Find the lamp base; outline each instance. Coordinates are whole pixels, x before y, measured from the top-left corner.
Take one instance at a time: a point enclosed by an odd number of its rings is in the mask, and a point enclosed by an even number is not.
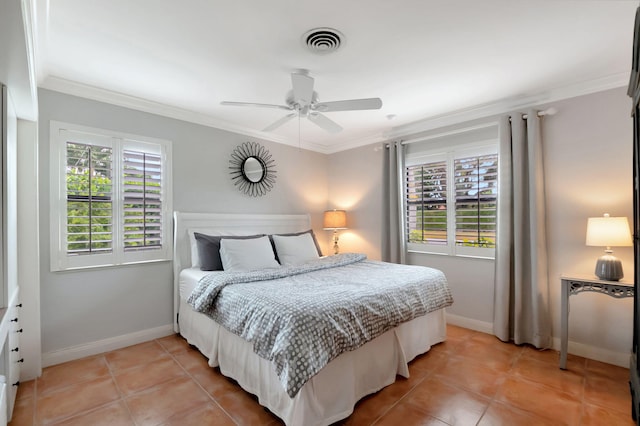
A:
[[[610,254],[606,254],[598,258],[596,265],[595,271],[595,275],[599,278],[603,280],[612,281],[617,281],[624,277],[623,270],[621,261],[616,257]]]

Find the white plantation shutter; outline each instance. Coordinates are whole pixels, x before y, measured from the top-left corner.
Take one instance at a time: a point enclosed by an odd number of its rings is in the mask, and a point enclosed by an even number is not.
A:
[[[162,221],[163,217],[162,200],[162,164],[161,155],[130,150],[123,150],[123,242],[125,251],[153,248],[162,247]]]
[[[171,260],[170,240],[172,205],[171,182],[171,142],[154,138],[121,134],[115,132],[51,121],[51,167],[52,193],[50,198],[51,206],[51,271]]]
[[[417,151],[408,155],[405,170],[407,248],[411,251],[479,257],[493,257],[495,247],[498,185],[498,164],[497,145],[473,144],[456,146],[446,149]]]
[[[108,147],[71,142],[67,142],[66,147],[66,211],[66,251],[68,255],[75,255],[111,252],[113,247],[113,215],[112,200],[113,196],[112,173],[112,148]]]
[[[497,166],[498,158],[497,154],[491,154],[455,159],[454,164],[455,188],[455,197],[456,244],[473,247],[482,247],[495,248],[496,229],[497,185]]]
[[[409,242],[421,242],[431,244],[447,245],[447,165],[445,160],[406,167],[407,225]]]

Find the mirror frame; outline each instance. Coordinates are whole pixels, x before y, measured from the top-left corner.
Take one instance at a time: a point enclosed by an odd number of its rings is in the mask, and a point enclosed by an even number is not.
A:
[[[272,189],[275,184],[276,177],[275,162],[268,150],[261,145],[255,142],[245,142],[235,148],[231,155],[230,164],[231,176],[234,184],[239,190],[247,195],[254,197],[263,196]],[[252,158],[256,159],[262,167],[263,173],[261,179],[255,182],[250,179],[245,172],[245,162]]]

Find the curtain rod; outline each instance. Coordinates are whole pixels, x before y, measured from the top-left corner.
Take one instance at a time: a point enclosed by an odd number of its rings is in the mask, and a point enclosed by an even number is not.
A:
[[[476,130],[497,125],[499,121],[491,121],[479,125],[447,131],[432,135],[424,137],[410,138],[412,139],[404,140],[400,139],[400,143],[404,145],[413,143],[414,142],[420,142],[438,138],[464,132]],[[545,115],[551,116],[556,114],[558,110],[554,107],[550,107],[545,110],[540,111],[536,112],[538,117],[547,116]],[[528,114],[525,114],[521,117],[524,119],[528,119]],[[389,148],[389,144],[385,143],[385,148]]]
[[[479,130],[499,125],[497,121],[490,121],[477,125],[459,128],[443,132],[437,133],[422,137],[411,138],[400,141],[404,145],[410,144],[416,142],[421,142],[444,137],[472,131]]]
[[[553,107],[548,108],[548,109],[540,111],[537,114],[537,116],[540,117],[547,115],[551,116],[556,114],[557,113],[557,109],[554,107]],[[526,114],[522,116],[523,119],[527,119],[528,118],[528,114]]]

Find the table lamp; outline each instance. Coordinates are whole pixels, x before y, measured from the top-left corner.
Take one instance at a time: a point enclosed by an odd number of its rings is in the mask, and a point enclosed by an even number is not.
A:
[[[602,217],[588,218],[586,241],[586,246],[602,246],[606,247],[604,255],[597,259],[595,272],[596,276],[602,280],[617,281],[623,277],[622,263],[618,258],[613,255],[612,246],[632,246],[632,241],[628,221],[626,217],[610,217],[608,213]]]
[[[334,232],[333,236],[334,250],[334,254],[339,254],[338,237],[337,230],[347,229],[346,224],[346,210],[333,210],[328,210],[324,212],[324,216],[323,225],[324,230],[333,230]]]

